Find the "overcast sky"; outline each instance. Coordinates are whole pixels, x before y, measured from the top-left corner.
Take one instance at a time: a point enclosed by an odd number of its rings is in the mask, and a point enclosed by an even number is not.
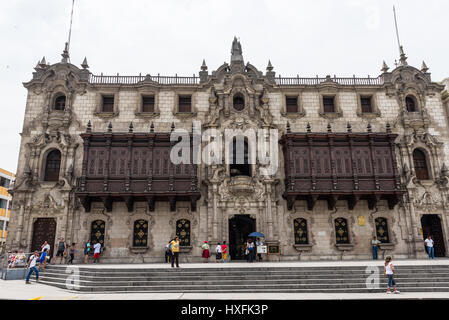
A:
[[[424,59],[431,71],[433,80],[438,82],[449,76],[448,62],[449,0],[316,0],[311,1],[261,0],[75,0],[71,46],[70,50],[71,62],[79,66],[86,55],[92,73],[131,75],[145,74],[178,75],[189,76],[199,71],[202,59],[206,60],[210,72],[217,69],[224,61],[229,62],[231,46],[234,35],[241,39],[244,59],[264,72],[269,58],[278,76],[324,76],[328,74],[340,76],[379,76],[383,59],[391,68],[399,55],[395,33],[392,6],[396,5],[401,40],[410,64],[419,68]],[[52,64],[60,61],[64,44],[67,40],[72,0],[0,0],[0,101],[1,151],[0,168],[16,172],[27,90],[21,84],[30,80],[36,64],[43,56]]]

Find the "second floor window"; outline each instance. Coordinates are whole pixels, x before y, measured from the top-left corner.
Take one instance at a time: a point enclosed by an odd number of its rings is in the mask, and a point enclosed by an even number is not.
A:
[[[335,113],[335,110],[334,97],[323,97],[323,105],[324,113]]]
[[[372,101],[371,97],[361,97],[361,107],[362,113],[371,113],[373,112],[372,105]]]
[[[154,112],[155,98],[154,96],[143,96],[142,99],[142,112],[147,112],[151,113]]]
[[[112,96],[103,96],[103,99],[102,112],[111,112],[111,114],[114,110],[114,97]]]
[[[406,105],[406,108],[408,112],[416,112],[418,111],[416,107],[415,99],[413,97],[409,96],[407,96],[405,101]]]
[[[58,181],[59,179],[59,175],[61,159],[61,154],[59,150],[54,150],[49,153],[48,154],[46,160],[45,175],[44,180],[47,181]]]
[[[286,100],[286,112],[289,113],[296,113],[298,110],[298,104],[297,106],[298,101],[298,97],[288,97],[287,95]]]
[[[65,110],[66,101],[66,97],[63,95],[58,97],[55,100],[54,110],[63,111]]]
[[[178,112],[182,112],[187,113],[191,112],[192,108],[191,103],[191,95],[180,95],[178,99]]]

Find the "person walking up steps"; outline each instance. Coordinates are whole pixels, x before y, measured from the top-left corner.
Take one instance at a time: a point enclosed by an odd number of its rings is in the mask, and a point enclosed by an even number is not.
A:
[[[427,252],[430,260],[435,258],[434,253],[434,242],[430,234],[427,239],[424,241],[427,248]]]
[[[391,294],[391,288],[393,288],[395,294],[399,294],[401,292],[400,291],[396,289],[396,283],[394,279],[394,267],[391,261],[392,261],[392,258],[389,256],[387,256],[385,262],[384,270],[384,274],[388,279],[388,281],[387,294]]]
[[[39,265],[39,269],[42,265],[42,269],[45,269],[47,261],[47,248],[45,248],[40,256],[39,261],[38,259]]]
[[[170,243],[170,248],[172,253],[171,260],[171,267],[174,267],[174,264],[176,260],[176,267],[179,268],[179,249],[180,245],[178,236],[176,236],[174,240]]]
[[[36,282],[38,282],[39,276],[39,271],[37,267],[36,266],[37,263],[39,258],[39,252],[37,251],[35,251],[33,255],[31,255],[29,260],[27,264],[27,268],[29,268],[29,271],[26,277],[26,284],[31,284],[30,279],[31,276],[33,272],[36,274]]]

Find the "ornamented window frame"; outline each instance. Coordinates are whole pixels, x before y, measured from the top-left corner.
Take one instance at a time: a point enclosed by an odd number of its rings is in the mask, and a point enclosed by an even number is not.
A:
[[[431,154],[425,149],[419,146],[418,146],[414,148],[413,149],[411,153],[411,162],[414,174],[414,175],[418,180],[423,181],[430,181],[434,179],[433,168],[430,157],[431,157]],[[416,150],[417,150],[423,153],[425,157],[426,165],[427,169],[428,179],[420,179],[416,176],[415,159],[414,154]]]
[[[319,95],[319,115],[324,118],[329,119],[336,119],[342,117],[343,115],[340,104],[340,96],[338,92],[320,92]],[[324,112],[324,103],[323,99],[326,98],[333,98],[334,100],[334,108],[335,108],[334,112]]]
[[[357,108],[356,113],[359,117],[367,119],[375,119],[373,118],[381,117],[381,113],[378,104],[377,94],[375,92],[361,91],[362,92],[357,92]],[[361,99],[364,98],[368,98],[368,96],[371,100],[371,102],[372,112],[368,113],[363,112],[362,110]]]
[[[61,171],[63,168],[63,161],[64,155],[62,151],[59,148],[55,147],[49,147],[43,154],[41,168],[42,168],[40,181],[47,183],[57,183],[62,178]],[[48,155],[55,150],[59,151],[60,155],[60,162],[59,167],[58,180],[47,180],[45,179],[47,170],[47,163]]]
[[[176,91],[175,94],[174,108],[173,115],[179,118],[191,118],[197,115],[195,104],[196,106],[196,96],[195,91],[186,91],[182,90],[180,91]],[[189,112],[180,112],[179,109],[179,100],[180,96],[191,96],[191,111]]]
[[[333,220],[334,229],[335,235],[335,241],[336,245],[347,245],[351,244],[351,241],[350,232],[348,219],[343,217],[338,217],[334,219]],[[345,224],[346,232],[347,236],[347,240],[340,241],[339,242],[338,237],[337,220],[344,220]]]
[[[295,119],[305,117],[306,113],[304,109],[302,98],[302,92],[295,91],[293,92],[288,92],[288,91],[282,93],[282,102],[281,115],[285,117]],[[295,112],[287,112],[287,97],[296,97],[297,99],[297,111]]]
[[[175,231],[175,235],[179,237],[181,247],[188,247],[192,246],[191,238],[192,222],[191,220],[185,218],[181,218],[177,220],[176,219]],[[185,221],[188,222],[188,227],[187,225],[188,231],[188,243],[186,243],[183,239],[184,237],[180,234],[178,234],[178,227],[181,228],[182,228],[182,226],[180,227],[178,225],[180,222],[184,225],[186,224],[181,221]],[[181,229],[179,230],[183,230],[184,229]]]
[[[119,114],[119,89],[115,89],[103,90],[105,89],[98,91],[96,98],[96,106],[95,108],[94,115],[98,117],[107,119],[117,117]],[[111,95],[114,99],[113,112],[104,112],[103,109],[103,98],[106,97],[111,97]]]
[[[68,106],[68,95],[63,92],[57,92],[53,97],[51,107],[51,111],[61,112],[65,112]],[[62,110],[57,110],[56,107],[56,100],[61,97],[64,97],[65,99],[64,109]]]

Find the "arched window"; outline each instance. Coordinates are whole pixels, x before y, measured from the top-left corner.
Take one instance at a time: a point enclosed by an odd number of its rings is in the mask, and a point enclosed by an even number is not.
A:
[[[406,108],[408,112],[415,112],[419,111],[417,109],[416,102],[415,98],[411,96],[407,96],[405,100]]]
[[[249,158],[250,156],[248,143],[246,138],[238,138],[234,137],[232,145],[232,154],[229,156],[232,156],[231,160],[230,169],[230,177],[237,176],[251,176],[251,167],[249,163]]]
[[[294,226],[295,244],[299,245],[304,244],[308,244],[307,222],[308,221],[302,218],[298,218],[294,220]]]
[[[425,153],[422,150],[416,149],[413,152],[413,157],[414,165],[416,176],[419,180],[429,180],[430,178],[429,171],[427,165],[427,161]]]
[[[91,241],[91,245],[93,245],[97,243],[100,243],[103,248],[104,246],[105,226],[105,222],[102,220],[96,220],[91,223],[91,235],[90,239]]]
[[[242,111],[244,109],[245,103],[244,97],[240,94],[236,94],[233,98],[233,105],[234,109],[238,111]]]
[[[191,245],[190,238],[190,221],[186,219],[181,219],[176,222],[176,234],[179,238],[180,242],[180,246],[189,246]]]
[[[134,226],[133,233],[134,234],[133,239],[133,246],[136,247],[146,247],[148,243],[148,221],[142,219],[134,222]]]
[[[336,239],[336,243],[339,244],[349,244],[349,238],[347,220],[344,218],[336,218],[334,221],[335,225]]]
[[[388,228],[387,219],[382,217],[378,217],[380,218],[376,218],[375,221],[376,233],[377,239],[383,243],[389,243],[389,239]]]
[[[55,100],[54,106],[54,110],[64,111],[65,109],[66,101],[66,97],[63,95],[59,95]]]
[[[48,154],[46,159],[45,172],[44,181],[58,181],[59,179],[59,175],[61,159],[61,154],[59,150],[54,150],[49,153]]]

